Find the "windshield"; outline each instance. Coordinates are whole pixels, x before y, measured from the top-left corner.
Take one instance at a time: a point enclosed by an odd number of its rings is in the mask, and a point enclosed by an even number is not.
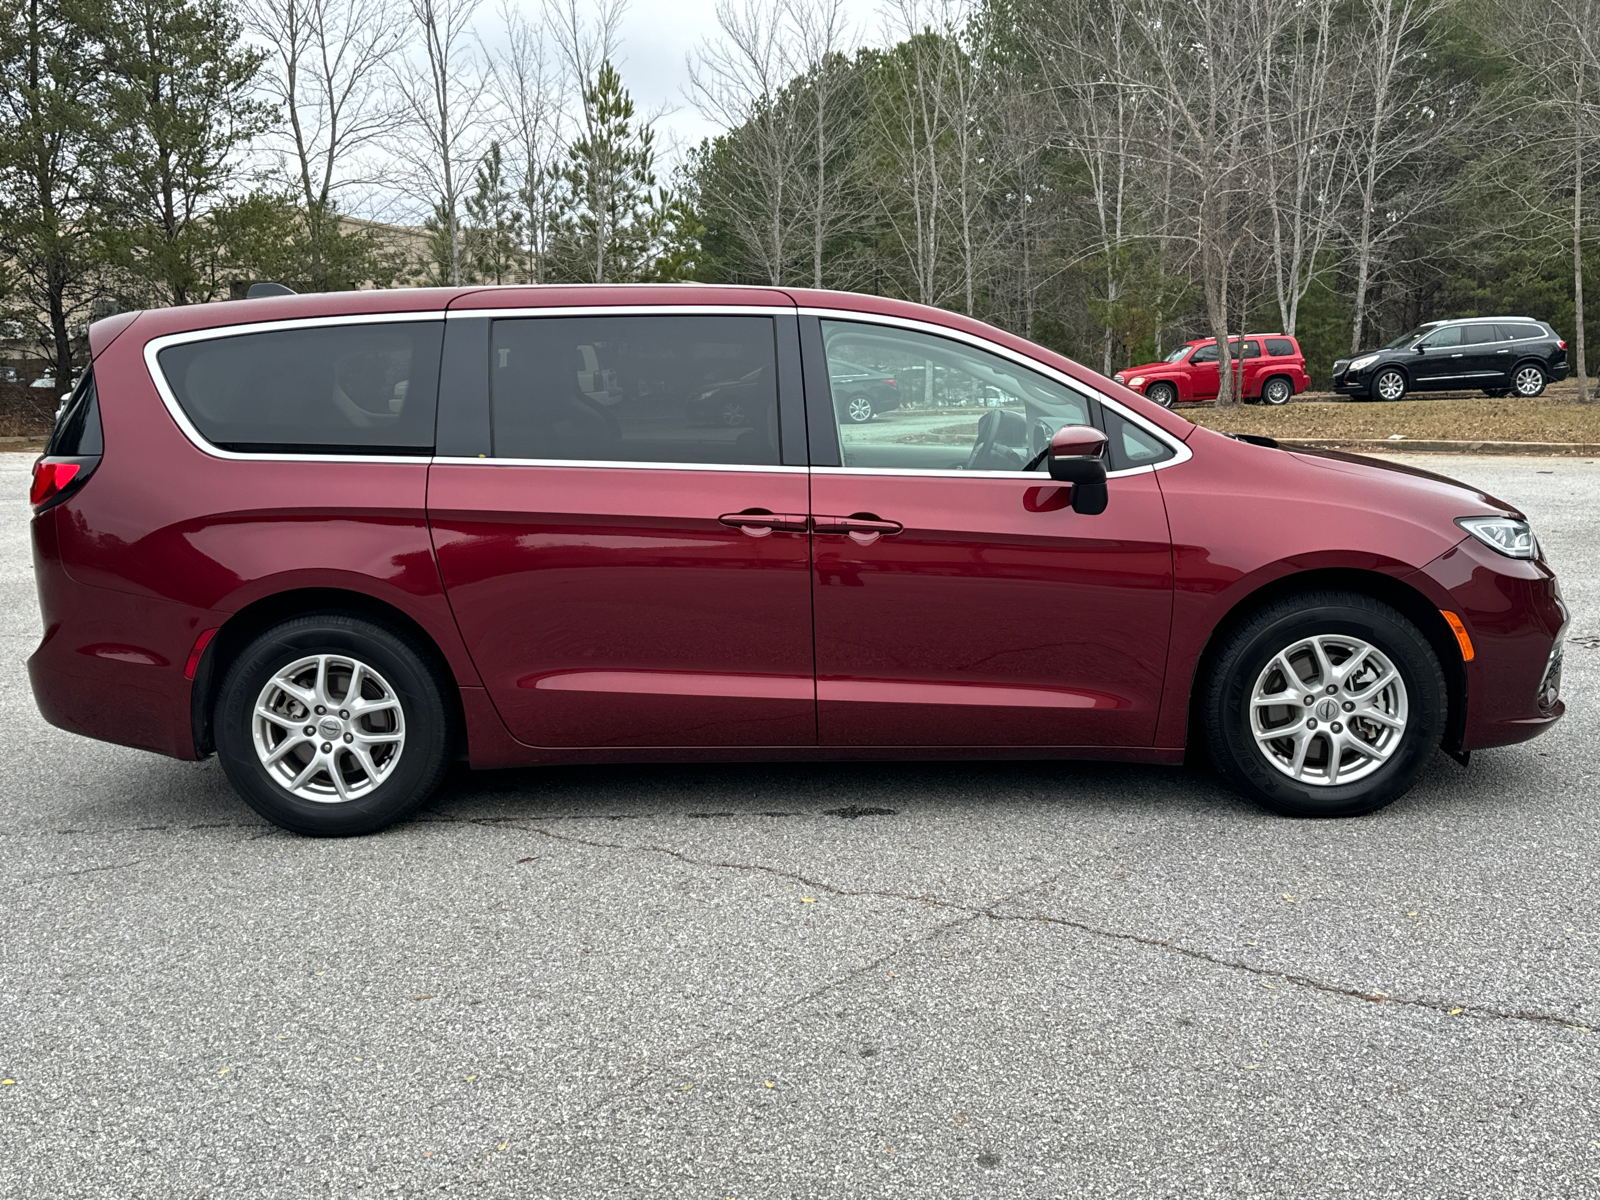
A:
[[[1190,347],[1186,345],[1171,352],[1163,361],[1167,363],[1175,363],[1181,360],[1189,353]]]
[[[1436,328],[1436,324],[1429,324],[1412,329],[1387,344],[1382,348],[1389,350],[1407,348],[1415,341]]]

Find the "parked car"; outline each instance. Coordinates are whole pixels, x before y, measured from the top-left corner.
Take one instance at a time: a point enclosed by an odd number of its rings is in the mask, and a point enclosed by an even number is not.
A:
[[[1368,812],[1404,793],[1440,747],[1458,756],[1535,737],[1559,718],[1565,605],[1524,514],[1470,487],[1371,460],[1211,432],[1046,349],[958,314],[873,296],[746,287],[484,287],[289,296],[116,315],[90,327],[91,360],[33,473],[32,536],[44,635],[28,666],[40,712],[61,729],[190,761],[216,754],[237,792],[264,818],[305,835],[376,831],[418,809],[455,759],[480,767],[727,759],[1088,758],[1175,765],[1205,753],[1240,791],[1277,813],[1330,817]],[[995,388],[1018,403],[980,412],[970,439],[849,425],[837,408],[862,357],[932,364],[953,393]],[[602,410],[582,385],[580,346],[599,343],[652,368],[650,392]],[[684,401],[709,364],[747,388],[747,427],[736,437],[689,419]]]
[[[1568,369],[1565,343],[1548,324],[1528,317],[1479,317],[1428,322],[1410,330],[1378,350],[1334,362],[1332,370],[1333,390],[1363,400],[1399,401],[1412,391],[1480,389],[1490,397],[1516,396],[1529,399],[1540,396],[1549,382],[1565,379]]]
[[[758,367],[735,379],[718,383],[694,396],[688,401],[687,408],[692,420],[732,427],[743,427],[749,424],[753,415],[769,407],[762,402],[771,389],[770,372],[764,367]]]
[[[829,361],[830,384],[840,419],[855,424],[865,423],[879,413],[896,409],[900,404],[897,379],[891,374],[844,361]]]
[[[1242,398],[1280,406],[1309,386],[1303,355],[1295,337],[1278,334],[1258,334],[1229,339],[1232,369]],[[1164,361],[1126,369],[1115,374],[1114,379],[1167,409],[1177,402],[1215,401],[1221,387],[1216,338],[1194,340],[1173,351]]]

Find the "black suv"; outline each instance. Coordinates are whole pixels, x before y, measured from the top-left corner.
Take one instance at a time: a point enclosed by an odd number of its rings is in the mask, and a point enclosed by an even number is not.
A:
[[[1564,379],[1567,373],[1566,344],[1547,323],[1524,317],[1480,317],[1429,322],[1409,331],[1377,350],[1335,362],[1332,369],[1333,391],[1364,400],[1399,401],[1410,391],[1481,389],[1487,396],[1531,398],[1541,395],[1548,382]]]

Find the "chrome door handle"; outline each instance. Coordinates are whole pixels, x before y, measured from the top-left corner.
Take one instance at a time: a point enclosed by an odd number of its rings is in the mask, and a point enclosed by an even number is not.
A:
[[[1502,349],[1495,352],[1498,354],[1508,354],[1510,349]]]
[[[884,536],[892,536],[902,531],[904,527],[900,523],[879,518],[876,514],[862,512],[846,517],[822,515],[813,517],[813,527],[818,534],[846,535],[861,545],[869,545]]]
[[[1457,352],[1451,355],[1452,358],[1457,358],[1462,357],[1462,353]]]
[[[735,528],[752,537],[766,537],[775,531],[804,532],[809,524],[806,514],[776,514],[764,509],[752,508],[739,513],[724,514],[718,518],[722,524]]]

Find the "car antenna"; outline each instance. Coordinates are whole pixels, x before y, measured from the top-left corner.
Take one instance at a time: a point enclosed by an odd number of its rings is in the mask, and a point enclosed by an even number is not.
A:
[[[273,282],[258,282],[250,285],[246,293],[245,299],[252,299],[272,296],[293,295],[297,294],[293,289],[281,283]]]

